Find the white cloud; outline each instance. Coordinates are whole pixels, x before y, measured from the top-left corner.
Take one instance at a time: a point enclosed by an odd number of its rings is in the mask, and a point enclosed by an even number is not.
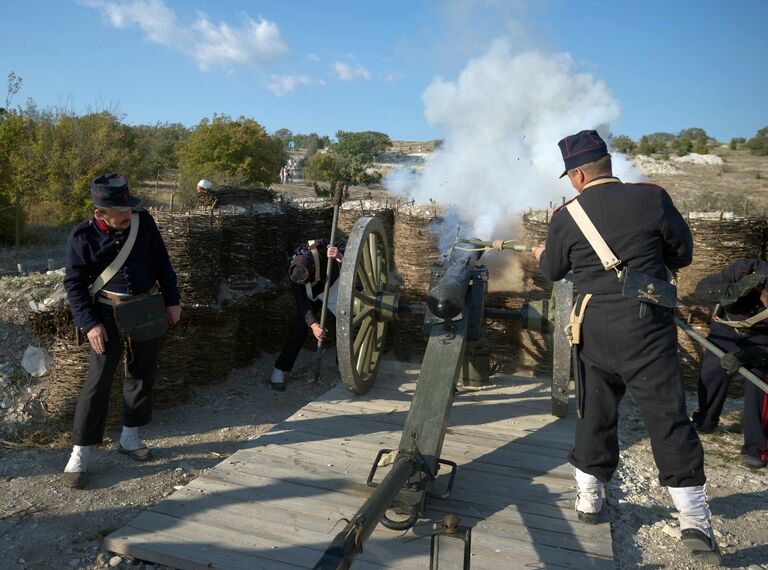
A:
[[[305,85],[324,85],[324,81],[305,75],[272,75],[265,86],[277,96],[281,96],[291,92],[300,86]]]
[[[245,65],[257,68],[262,68],[284,59],[289,52],[276,24],[263,18],[255,21],[245,15],[241,27],[232,27],[225,23],[213,24],[206,15],[200,12],[190,26],[180,23],[175,12],[164,4],[163,0],[130,0],[122,2],[111,0],[83,0],[83,5],[100,10],[112,27],[121,28],[137,26],[143,31],[149,41],[169,46],[194,59],[202,70],[206,71],[214,67],[229,67],[233,65]]]
[[[309,61],[317,62],[321,61],[321,59],[318,55],[313,53],[309,53],[306,57]]]
[[[371,78],[370,72],[362,66],[358,64],[354,66],[338,61],[334,63],[334,68],[339,79],[343,81],[352,81],[358,79],[369,81]]]

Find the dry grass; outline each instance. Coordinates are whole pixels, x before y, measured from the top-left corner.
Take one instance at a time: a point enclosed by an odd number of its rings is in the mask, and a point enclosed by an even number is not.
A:
[[[757,214],[768,211],[768,157],[754,155],[748,150],[732,150],[725,146],[720,146],[710,151],[723,159],[724,164],[720,166],[709,166],[686,163],[675,163],[683,170],[683,174],[673,175],[650,175],[651,181],[665,187],[673,198],[678,208],[684,211],[727,210],[743,213]]]

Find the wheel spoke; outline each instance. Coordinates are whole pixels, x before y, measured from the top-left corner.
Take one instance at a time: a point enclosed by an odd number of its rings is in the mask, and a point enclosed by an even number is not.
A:
[[[373,334],[373,327],[368,326],[362,336],[361,334],[361,341],[360,345],[354,354],[357,355],[356,362],[356,369],[359,375],[362,376],[364,370],[365,354],[368,348],[368,337]],[[369,321],[366,321],[362,327],[361,325],[361,331],[365,324],[371,325]],[[355,340],[357,344],[357,338]]]
[[[358,370],[361,374],[365,373],[366,374],[370,372],[371,366],[371,357],[373,350],[373,346],[376,342],[376,332],[375,334],[376,327],[372,327],[371,332],[363,346],[362,353],[362,370]]]
[[[361,312],[364,308],[369,307],[373,308],[375,305],[375,299],[371,296],[367,295],[365,291],[362,292],[358,291],[353,291],[353,298],[359,300],[363,308]]]
[[[361,347],[364,341],[366,336],[371,329],[372,321],[370,320],[364,320],[361,325],[359,330],[356,336],[355,336],[352,348],[352,352],[353,356],[358,356],[360,352]]]
[[[356,274],[365,292],[370,295],[375,295],[375,288],[370,279],[369,275],[362,266],[356,267]]]
[[[372,260],[373,278],[373,282],[377,289],[380,289],[381,283],[381,257],[379,254],[377,246],[377,234],[371,233],[368,238],[368,242],[369,254]]]
[[[366,244],[362,244],[362,268],[369,282],[373,288],[374,292],[376,283],[374,278],[373,267],[373,260],[370,249],[369,245],[370,241],[370,237]]]
[[[363,321],[371,316],[373,312],[373,307],[366,305],[358,314],[354,316],[352,323],[352,330],[356,327]]]

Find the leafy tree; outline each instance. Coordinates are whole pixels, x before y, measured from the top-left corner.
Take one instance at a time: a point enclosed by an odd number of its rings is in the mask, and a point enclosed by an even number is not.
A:
[[[688,128],[680,131],[678,138],[683,136],[687,136],[690,140],[695,141],[698,139],[703,138],[705,141],[709,139],[709,137],[704,129],[700,128]]]
[[[293,134],[291,130],[286,128],[282,128],[275,131],[274,136],[279,138],[287,142],[289,140],[293,137]]]
[[[758,130],[755,136],[747,141],[746,145],[752,152],[754,154],[761,156],[768,156],[768,126]]]
[[[337,167],[337,160],[329,153],[316,153],[308,159],[305,168],[305,178],[313,182],[317,181],[330,182],[334,177]]]
[[[674,142],[677,137],[673,134],[668,132],[657,132],[652,134],[648,136],[657,142],[670,143]]]
[[[632,154],[637,148],[637,144],[629,137],[625,135],[620,135],[612,138],[611,143],[612,148],[619,152],[626,154]]]
[[[708,139],[706,136],[699,136],[693,143],[692,152],[699,154],[709,154]]]
[[[380,181],[381,174],[371,171],[372,164],[377,154],[384,151],[390,146],[391,142],[386,134],[374,131],[352,132],[338,131],[336,135],[338,143],[333,147],[337,160],[337,166],[332,183],[332,187],[337,180],[343,182],[346,188],[352,184],[368,184]]]
[[[681,135],[677,140],[674,145],[675,151],[679,156],[684,156],[688,154],[692,151],[693,147],[693,143],[691,139],[688,135]]]
[[[740,149],[742,145],[746,144],[746,139],[743,137],[736,137],[731,139],[729,146],[731,150],[736,150]]]
[[[179,167],[175,149],[179,142],[186,140],[189,136],[189,129],[178,123],[158,123],[154,125],[139,125],[132,128],[135,140],[135,146],[139,150],[141,161],[139,165],[140,175],[142,180],[154,179],[162,174],[165,170]]]
[[[259,185],[267,187],[278,178],[279,171],[286,159],[281,140],[276,137],[270,137],[262,125],[252,119],[244,117],[234,120],[226,115],[214,115],[211,120],[205,118],[196,126],[187,139],[178,143],[179,166],[185,178],[187,191],[191,191],[196,181],[202,178],[220,182],[224,180],[238,180],[245,184]]]
[[[61,225],[68,225],[81,220],[88,216],[92,208],[89,190],[90,181],[97,176],[109,172],[122,172],[134,186],[139,180],[139,153],[135,146],[132,130],[112,113],[105,111],[79,116],[59,111],[43,111],[29,128],[30,136],[27,152],[21,155],[22,166],[19,170],[20,178],[28,183],[25,204],[34,217]]]
[[[337,131],[336,136],[338,142],[335,148],[336,152],[343,158],[355,157],[365,163],[371,164],[378,153],[384,152],[390,146],[391,142],[389,136],[383,133],[373,131],[353,132]]]

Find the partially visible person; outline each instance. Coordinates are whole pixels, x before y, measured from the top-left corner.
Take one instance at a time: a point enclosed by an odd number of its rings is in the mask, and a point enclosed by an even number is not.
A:
[[[290,262],[288,270],[292,291],[297,309],[296,319],[282,350],[275,363],[269,381],[272,388],[278,391],[285,391],[285,373],[291,370],[305,340],[307,332],[311,331],[316,340],[324,339],[328,331],[320,326],[319,317],[326,280],[330,280],[327,309],[331,314],[336,315],[336,303],[338,292],[338,280],[344,249],[343,245],[332,245],[326,240],[312,241],[296,250]],[[327,275],[327,260],[330,258],[337,261],[331,265],[331,274]]]
[[[197,184],[197,188],[196,188],[198,193],[206,191],[211,189],[213,187],[212,186],[211,182],[205,179],[201,179]]]
[[[738,369],[743,366],[752,370],[760,379],[768,379],[768,262],[760,259],[740,259],[722,270],[705,278],[697,285],[695,296],[703,301],[719,303],[714,313],[707,339],[727,353],[720,359],[707,350],[704,356],[698,384],[698,405],[691,418],[698,432],[708,434],[716,430],[732,378],[738,376],[744,384],[743,428],[744,442],[741,452],[741,464],[751,469],[763,469],[768,463],[768,395],[753,384],[738,375]]]
[[[151,325],[156,329],[164,329],[163,318],[173,325],[180,319],[181,311],[176,276],[161,236],[151,215],[145,209],[136,209],[140,200],[130,195],[128,181],[121,175],[116,173],[96,177],[89,187],[95,209],[91,218],[75,227],[68,238],[64,284],[76,326],[86,334],[90,345],[89,369],[77,404],[72,435],[73,449],[63,475],[64,484],[80,489],[85,485],[91,448],[103,442],[110,392],[114,374],[122,358],[127,358],[127,372],[123,390],[123,427],[117,450],[138,462],[152,459],[152,454],[140,437],[137,429],[150,422],[152,415],[152,389],[156,372],[160,338],[130,343],[119,331],[115,317],[116,312],[130,312],[136,301],[146,302],[150,297],[153,304],[160,307],[160,314]],[[132,244],[131,237],[134,223],[138,224]]]

